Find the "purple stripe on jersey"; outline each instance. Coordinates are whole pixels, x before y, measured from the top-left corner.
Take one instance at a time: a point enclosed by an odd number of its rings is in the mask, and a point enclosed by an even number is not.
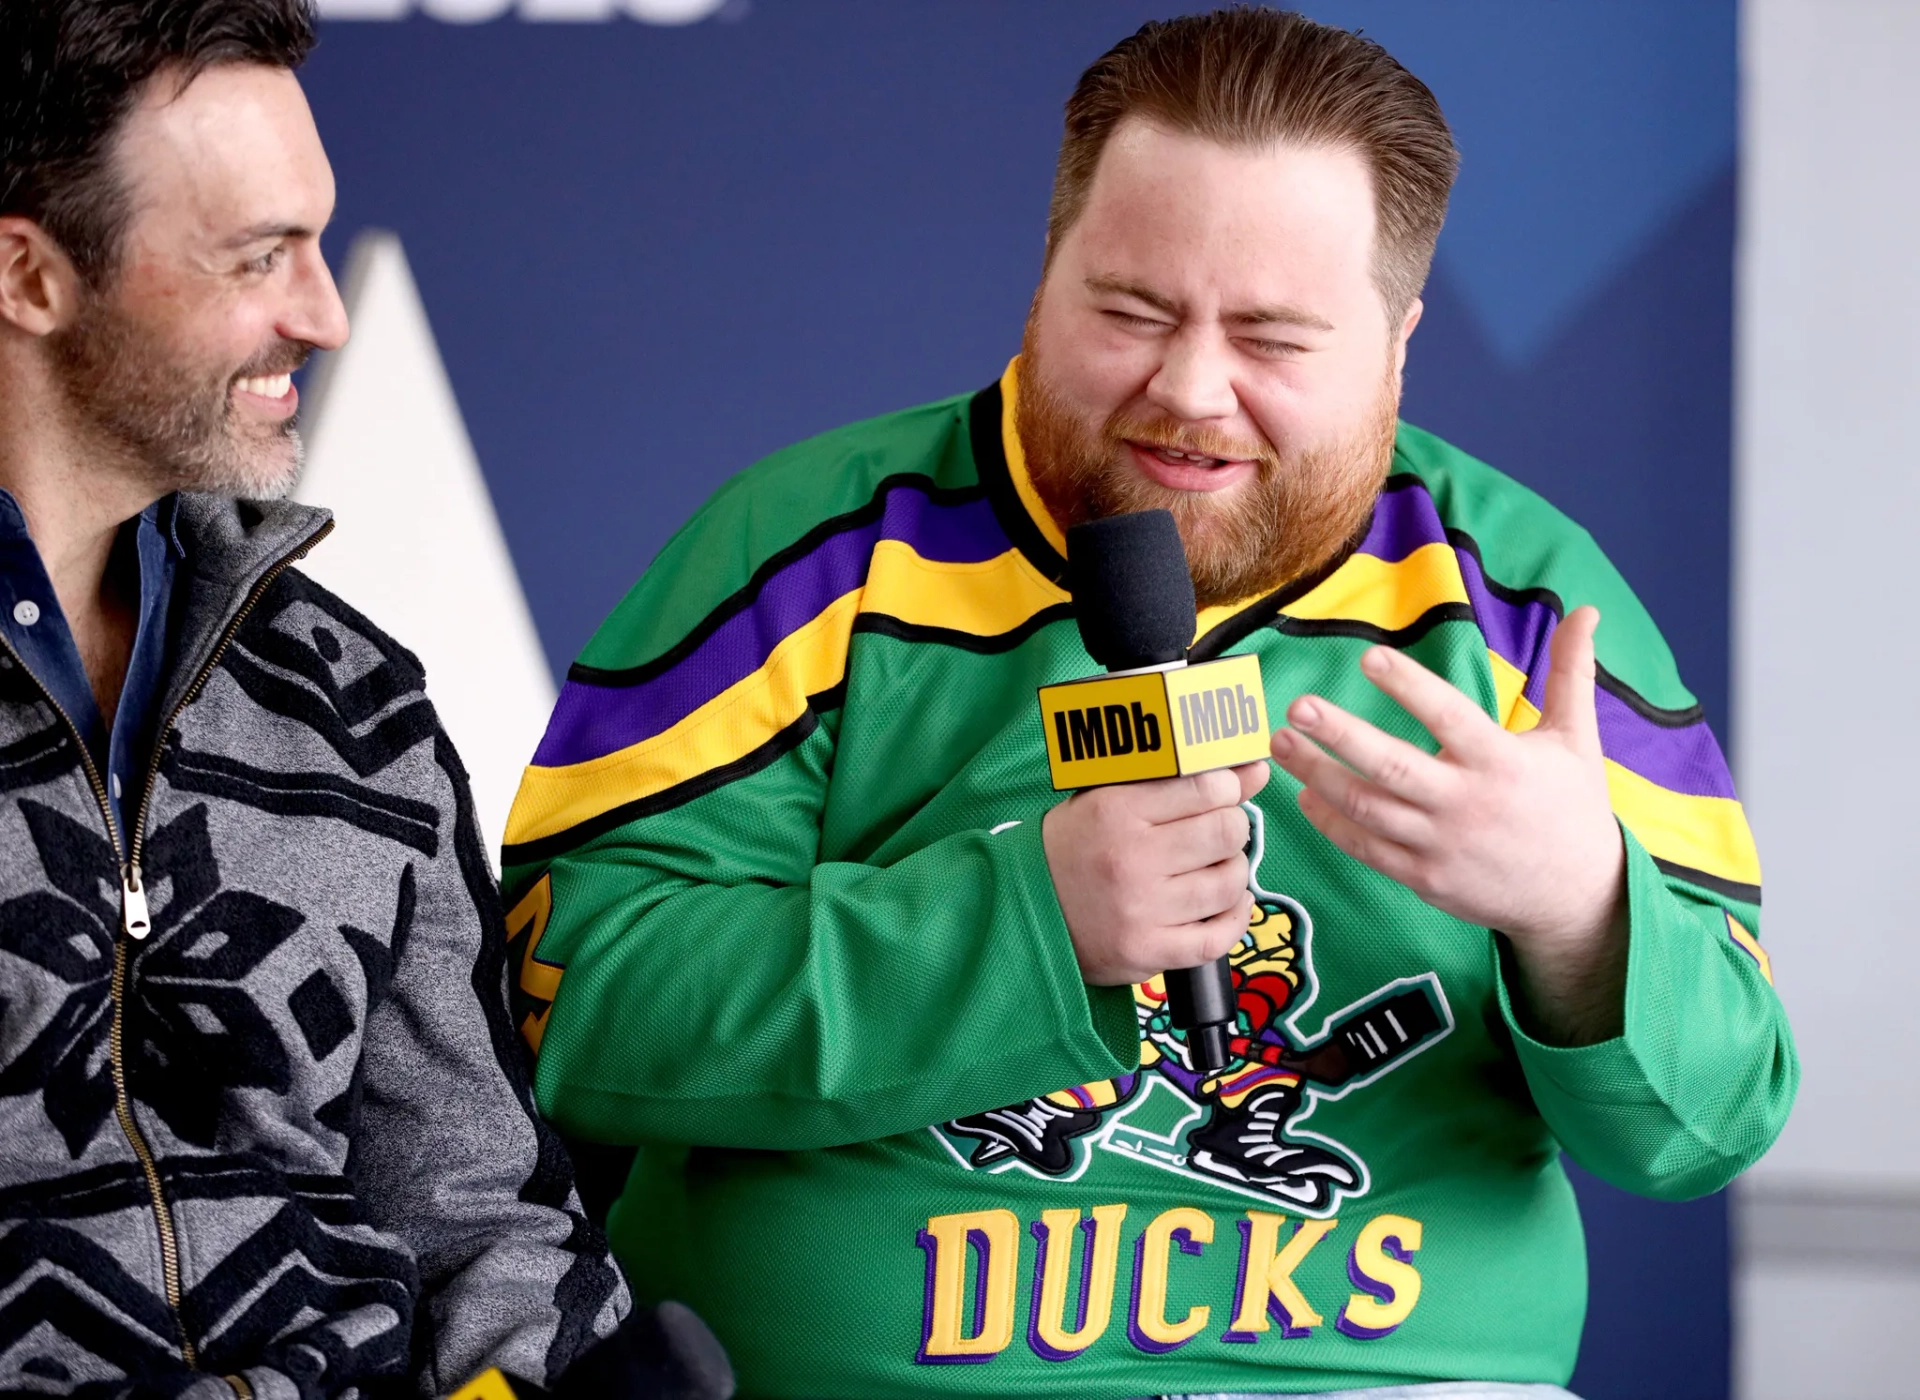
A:
[[[570,679],[563,689],[533,763],[550,768],[580,763],[615,752],[659,734],[764,665],[776,646],[866,579],[873,549],[883,539],[903,541],[928,560],[957,563],[983,562],[1011,547],[985,499],[940,505],[912,486],[900,485],[890,489],[881,518],[835,534],[767,580],[751,604],[722,623],[687,656],[665,672],[633,685],[608,687]]]
[[[1469,601],[1489,648],[1528,676],[1524,694],[1538,708],[1544,694],[1545,664],[1534,673],[1535,660],[1545,660],[1548,639],[1558,622],[1558,616],[1545,602],[1512,603],[1495,596],[1489,588],[1479,562],[1467,549],[1457,549],[1456,554]]]
[[[1603,749],[1607,756],[1639,775],[1670,790],[1690,795],[1735,798],[1729,767],[1709,727],[1704,721],[1675,729],[1648,720],[1610,692],[1600,688],[1595,697]],[[1560,619],[1545,602],[1512,603],[1495,596],[1488,587],[1478,561],[1467,550],[1456,551],[1469,598],[1489,648],[1527,675],[1523,696],[1537,708],[1543,707],[1548,665],[1548,642]]]
[[[1445,529],[1431,496],[1422,485],[1410,485],[1400,489],[1383,492],[1379,497],[1367,532],[1357,551],[1391,563],[1398,562],[1425,545],[1446,542]]]
[[[1729,767],[1709,726],[1704,720],[1680,728],[1665,727],[1648,720],[1604,688],[1595,689],[1600,734],[1605,755],[1635,773],[1667,789],[1687,795],[1737,799]]]

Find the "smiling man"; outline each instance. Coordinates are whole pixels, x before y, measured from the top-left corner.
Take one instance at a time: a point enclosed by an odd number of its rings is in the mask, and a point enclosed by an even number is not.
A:
[[[565,1153],[534,1113],[524,1055],[508,1021],[503,918],[459,760],[437,724],[413,656],[293,567],[332,529],[326,513],[286,502],[301,464],[293,370],[347,338],[346,317],[318,245],[334,203],[334,181],[294,72],[315,39],[305,0],[9,0],[0,7],[0,1392],[141,1397],[440,1396],[491,1370],[486,1384],[591,1395],[724,1394],[725,1365],[686,1310],[634,1313],[601,1235],[582,1215]]]
[[[730,482],[664,550],[576,664],[514,809],[505,851],[523,1033],[539,1048],[538,1100],[572,1133],[640,1147],[609,1226],[640,1290],[696,1299],[736,1356],[746,1393],[766,1396],[1268,1394],[1565,1395],[1586,1302],[1582,1231],[1560,1152],[1629,1190],[1672,1199],[1719,1189],[1771,1143],[1793,1099],[1797,1063],[1756,932],[1758,862],[1720,752],[1652,622],[1586,534],[1516,483],[1397,417],[1402,371],[1457,158],[1433,95],[1372,41],[1272,10],[1243,8],[1147,26],[1095,63],[1069,100],[1041,283],[1018,359],[987,390],[847,428],[780,453]],[[1190,657],[1256,656],[1282,727],[1266,767],[1055,795],[1034,689],[1094,672],[1063,588],[1065,531],[1080,521],[1159,506],[1177,518],[1201,609]],[[1161,971],[1230,955],[1240,1012],[1224,1072],[1198,1073],[1167,1017]]]

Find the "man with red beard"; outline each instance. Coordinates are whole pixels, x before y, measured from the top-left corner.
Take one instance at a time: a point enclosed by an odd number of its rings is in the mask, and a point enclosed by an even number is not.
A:
[[[988,390],[850,427],[777,454],[729,483],[665,549],[576,664],[509,820],[508,920],[541,1106],[577,1136],[639,1147],[609,1227],[640,1290],[692,1298],[716,1326],[752,1395],[1326,1393],[1564,1395],[1585,1308],[1583,1240],[1560,1151],[1624,1188],[1671,1199],[1716,1190],[1765,1150],[1786,1117],[1798,1071],[1756,929],[1758,864],[1719,750],[1652,623],[1587,535],[1513,481],[1397,418],[1401,374],[1457,159],[1433,95],[1375,43],[1286,13],[1244,7],[1147,26],[1094,63],[1068,102],[1043,275],[1020,355]],[[1177,518],[1201,610],[1189,658],[1255,655],[1283,726],[1267,766],[1055,795],[1034,688],[1093,673],[1064,590],[1066,531],[1081,521],[1156,506]],[[1160,973],[1230,954],[1241,1001],[1227,1070],[1202,1071],[1166,1021]]]
[[[565,1151],[534,1111],[525,1056],[508,1019],[502,913],[462,771],[410,653],[295,567],[333,528],[327,512],[287,502],[301,463],[294,370],[347,337],[346,316],[319,248],[335,184],[294,70],[315,42],[308,0],[6,0],[0,7],[0,1393],[147,1398],[440,1396],[479,1378],[487,1394],[724,1395],[726,1363],[686,1309],[637,1310],[575,1191]]]

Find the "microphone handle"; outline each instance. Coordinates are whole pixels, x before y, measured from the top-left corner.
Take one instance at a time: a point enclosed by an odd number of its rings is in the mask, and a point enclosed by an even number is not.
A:
[[[1230,955],[1223,955],[1212,962],[1192,968],[1170,969],[1163,974],[1172,1026],[1183,1033],[1193,1070],[1212,1074],[1226,1068],[1232,1058],[1228,1041],[1237,1024],[1237,1006],[1231,979]],[[1187,664],[1183,659],[1165,669],[1184,669]]]
[[[1163,976],[1172,1026],[1183,1033],[1193,1070],[1210,1074],[1225,1069],[1230,1061],[1229,1038],[1236,1026],[1237,1006],[1232,984],[1229,954],[1197,967],[1167,970]]]
[[[1236,1024],[1237,1006],[1231,980],[1230,954],[1193,968],[1166,970],[1164,977],[1172,1025],[1184,1033],[1193,1070],[1209,1074],[1225,1069],[1230,1061],[1229,1038]]]

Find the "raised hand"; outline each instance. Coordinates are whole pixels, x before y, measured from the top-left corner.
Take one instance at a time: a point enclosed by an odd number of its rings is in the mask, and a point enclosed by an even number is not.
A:
[[[1568,615],[1554,633],[1540,725],[1522,735],[1506,731],[1460,691],[1401,652],[1374,647],[1361,658],[1362,673],[1425,727],[1441,745],[1437,756],[1391,736],[1318,696],[1302,696],[1291,705],[1271,747],[1276,761],[1303,784],[1298,803],[1311,824],[1346,853],[1404,885],[1437,909],[1505,933],[1513,943],[1527,1007],[1545,1039],[1583,1044],[1616,1034],[1622,1018],[1627,926],[1623,839],[1610,807],[1594,699],[1596,609],[1583,606]]]

